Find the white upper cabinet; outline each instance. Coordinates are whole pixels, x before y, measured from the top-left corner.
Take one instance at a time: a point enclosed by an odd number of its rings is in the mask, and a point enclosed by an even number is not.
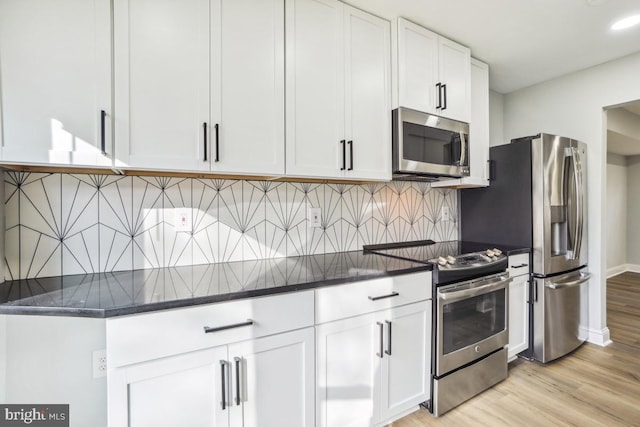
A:
[[[284,170],[284,32],[282,0],[187,0],[178,2],[165,0],[114,0],[115,52],[115,100],[118,113],[115,128],[116,150],[116,167],[265,174],[282,174]]]
[[[213,4],[212,21],[212,45],[211,68],[212,74],[211,101],[211,151],[212,171],[218,172],[284,175],[285,158],[284,113],[284,0],[222,0]],[[215,128],[218,124],[218,137],[216,141]],[[216,161],[216,143],[218,144],[218,156]]]
[[[341,148],[346,142],[344,131],[344,59],[342,53],[343,35],[342,4],[332,0],[291,0],[286,2],[287,66],[287,125],[286,129],[287,147],[287,174],[294,175],[337,177],[342,175],[339,165],[342,159]]]
[[[432,187],[449,187],[462,188],[485,187],[489,185],[489,170],[488,165],[490,144],[489,127],[489,69],[487,64],[472,58],[471,63],[471,113],[469,147],[470,176],[462,178],[439,181],[432,183]]]
[[[391,180],[391,144],[390,59],[390,23],[360,10],[345,5],[345,131],[347,139],[346,156],[348,160],[346,177],[365,179]]]
[[[114,0],[115,97],[116,119],[115,128],[116,166],[123,167],[188,170],[209,170],[209,165],[205,158],[203,124],[209,121],[209,0],[187,0],[178,2],[165,0]]]
[[[390,151],[390,23],[335,0],[292,0],[287,2],[286,11],[287,57],[287,162],[286,169],[287,175],[311,177],[344,178],[390,180],[391,176]]]
[[[1,0],[0,5],[0,92],[2,96],[2,160],[6,162],[58,164],[90,166],[111,166],[111,17],[109,0],[76,1],[72,0],[45,1],[31,0]]]
[[[470,50],[465,47],[402,18],[398,18],[397,30],[398,54],[398,106],[404,107],[469,123],[470,117]]]

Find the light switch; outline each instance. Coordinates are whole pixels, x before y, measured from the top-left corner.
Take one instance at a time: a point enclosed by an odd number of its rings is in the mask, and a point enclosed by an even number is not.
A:
[[[316,208],[310,207],[308,210],[308,214],[309,226],[310,228],[314,228],[321,227],[321,210],[320,208]]]
[[[441,220],[442,222],[446,222],[450,221],[450,214],[449,207],[447,206],[443,206],[441,210]]]

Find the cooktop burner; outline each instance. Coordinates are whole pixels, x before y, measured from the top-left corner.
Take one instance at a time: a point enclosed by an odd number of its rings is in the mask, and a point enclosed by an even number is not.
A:
[[[503,250],[484,243],[457,241],[435,242],[431,240],[417,241],[363,246],[364,251],[386,256],[417,262],[434,264],[434,281],[439,284],[449,283],[481,276],[490,272],[496,272],[505,270],[507,266],[507,257]]]

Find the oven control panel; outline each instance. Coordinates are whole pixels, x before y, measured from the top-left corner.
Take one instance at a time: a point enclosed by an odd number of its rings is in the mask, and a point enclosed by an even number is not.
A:
[[[479,267],[489,265],[506,259],[506,257],[500,249],[492,248],[484,251],[455,255],[442,255],[427,261],[438,264],[440,269],[464,269],[474,267]]]

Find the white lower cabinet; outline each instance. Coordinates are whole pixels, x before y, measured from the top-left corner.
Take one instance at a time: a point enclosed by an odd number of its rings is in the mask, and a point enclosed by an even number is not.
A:
[[[106,321],[108,405],[108,427],[243,427],[382,426],[418,409],[418,405],[430,398],[431,294],[431,272],[420,272],[298,292],[112,318]]]
[[[111,401],[110,415],[109,426],[152,427],[165,427],[186,426],[192,427],[249,426],[286,426],[297,427],[314,425],[314,332],[312,327],[305,329],[145,362],[117,369],[113,374],[114,380],[110,382],[110,397],[116,399]]]
[[[283,426],[296,427],[313,426],[315,421],[315,375],[314,294],[312,290],[265,297],[239,300],[114,318],[107,321],[108,395],[108,427],[200,427]]]
[[[381,421],[389,420],[427,400],[430,395],[431,325],[431,300],[408,306],[398,308],[391,311],[390,322],[387,338],[390,352],[386,353],[381,368],[381,379],[382,383],[380,405],[381,412],[380,417]]]
[[[122,398],[112,412],[119,415],[118,419],[110,418],[109,426],[189,426],[210,427],[228,426],[230,406],[225,409],[221,408],[222,390],[221,362],[227,360],[227,347],[222,347],[205,350],[142,363],[119,369],[116,373],[116,380],[111,384],[118,389],[111,394]]]
[[[331,322],[316,326],[317,356],[317,426],[361,426],[382,425],[402,415],[429,398],[431,301],[423,301],[417,303]]]
[[[239,378],[240,387],[232,397],[232,403],[236,405],[230,412],[232,426],[271,426],[310,427],[314,426],[314,399],[315,393],[314,370],[315,355],[314,346],[314,331],[311,327],[302,330],[280,334],[256,340],[229,345],[229,360],[233,362],[236,371],[232,388],[237,386]],[[238,410],[238,396],[243,410]],[[238,376],[238,366],[240,366],[240,375]]]
[[[509,330],[508,361],[514,360],[519,353],[527,349],[529,344],[529,311],[528,307],[529,275],[529,253],[509,256],[509,271],[513,280],[509,287],[509,316],[508,320]]]

